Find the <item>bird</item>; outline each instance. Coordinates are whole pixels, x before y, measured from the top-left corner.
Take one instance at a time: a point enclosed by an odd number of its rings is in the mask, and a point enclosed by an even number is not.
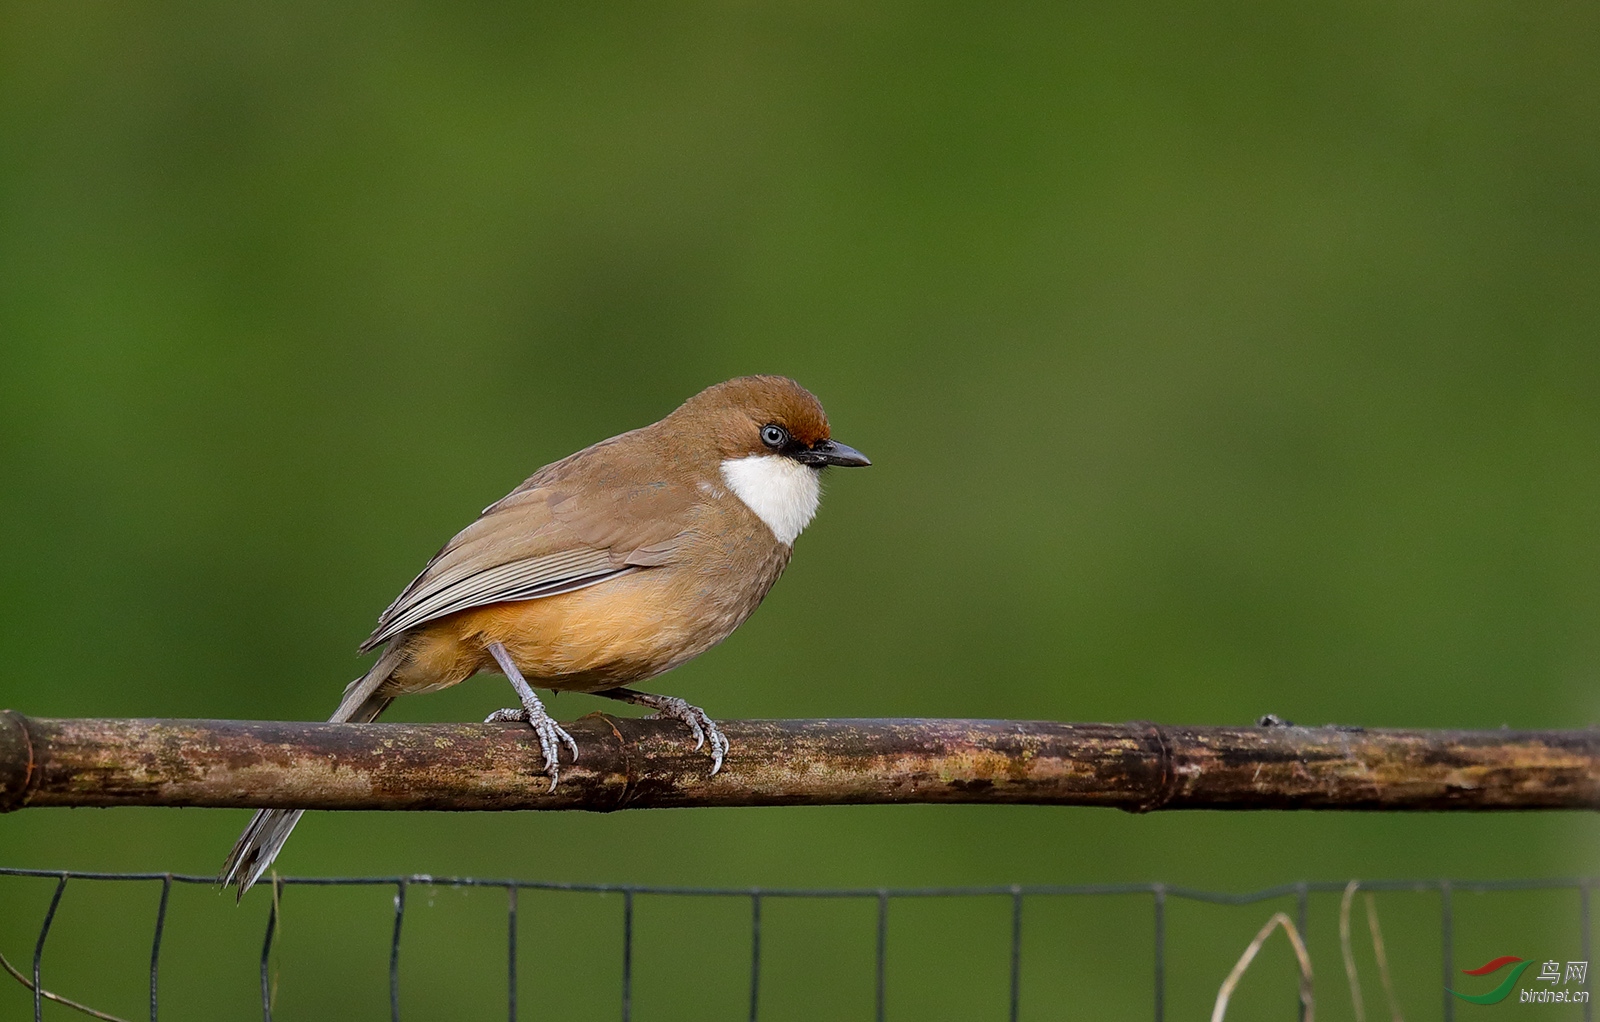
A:
[[[380,651],[370,670],[347,686],[330,722],[371,723],[398,695],[438,691],[484,671],[498,671],[511,683],[520,705],[491,714],[486,722],[521,721],[536,733],[551,791],[559,784],[563,745],[577,762],[578,744],[549,714],[533,688],[586,692],[646,707],[685,724],[697,750],[709,745],[711,776],[721,769],[729,742],[707,712],[678,697],[641,692],[629,687],[673,669],[720,643],[753,613],[791,560],[793,544],[817,511],[824,468],[869,466],[862,452],[833,439],[823,406],[813,394],[786,376],[756,375],[732,379],[704,389],[657,422],[606,439],[539,469],[450,540],[386,609],[358,652]],[[302,814],[300,810],[258,810],[234,846],[218,878],[241,898],[272,864]]]

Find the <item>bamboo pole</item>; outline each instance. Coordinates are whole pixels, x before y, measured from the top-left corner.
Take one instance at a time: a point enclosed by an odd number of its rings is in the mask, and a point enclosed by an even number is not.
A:
[[[135,805],[386,810],[616,809],[657,807],[927,803],[1010,803],[1103,806],[1138,812],[1167,809],[1503,810],[1600,808],[1600,730],[1514,731],[1401,730],[1295,726],[1215,727],[939,719],[726,721],[722,725],[732,747],[722,773],[709,777],[709,757],[693,750],[681,723],[593,714],[567,725],[582,751],[577,764],[563,762],[560,785],[550,793],[533,733],[519,724],[343,724],[178,720],[30,718],[7,710],[0,713],[0,812],[26,807]]]

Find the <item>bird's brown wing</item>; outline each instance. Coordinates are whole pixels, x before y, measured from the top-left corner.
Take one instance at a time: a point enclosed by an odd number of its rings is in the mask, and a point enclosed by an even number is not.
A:
[[[456,535],[385,611],[361,650],[368,651],[405,631],[456,612],[495,603],[542,598],[590,586],[627,573],[670,562],[698,497],[692,487],[655,480],[659,465],[617,466],[614,459],[594,459],[606,445],[597,445],[561,462],[546,467]]]

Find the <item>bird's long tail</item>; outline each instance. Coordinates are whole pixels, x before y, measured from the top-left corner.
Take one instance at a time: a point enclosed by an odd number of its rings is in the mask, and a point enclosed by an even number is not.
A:
[[[243,832],[231,851],[219,877],[219,883],[224,887],[236,883],[239,900],[271,865],[302,815],[302,810],[271,809],[258,811]],[[368,672],[347,686],[340,704],[329,720],[335,723],[349,722],[366,723],[376,719],[392,701],[392,696],[380,695],[379,690],[402,660],[404,655],[399,642],[391,642]]]

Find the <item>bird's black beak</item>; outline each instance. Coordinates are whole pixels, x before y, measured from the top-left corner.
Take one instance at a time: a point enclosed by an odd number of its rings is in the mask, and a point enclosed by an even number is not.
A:
[[[855,467],[867,466],[872,463],[864,454],[848,446],[829,439],[817,441],[811,448],[798,450],[791,456],[801,463],[818,467],[828,466]]]

